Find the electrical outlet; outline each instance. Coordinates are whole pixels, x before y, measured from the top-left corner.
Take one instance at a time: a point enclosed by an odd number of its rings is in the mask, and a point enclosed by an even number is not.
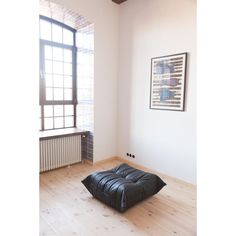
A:
[[[135,158],[135,155],[134,154],[126,153],[126,157],[127,156],[134,158]]]

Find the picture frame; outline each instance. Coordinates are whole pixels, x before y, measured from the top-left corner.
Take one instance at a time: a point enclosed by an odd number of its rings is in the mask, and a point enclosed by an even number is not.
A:
[[[182,53],[164,56],[159,57],[151,58],[151,68],[150,91],[150,109],[166,110],[177,111],[184,111],[185,107],[185,93],[186,79],[187,57],[187,52]]]

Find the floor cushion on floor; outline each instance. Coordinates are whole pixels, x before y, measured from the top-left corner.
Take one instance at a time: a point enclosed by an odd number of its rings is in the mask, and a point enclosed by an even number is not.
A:
[[[116,209],[121,212],[123,212],[127,209],[146,198],[155,194],[161,190],[166,184],[161,178],[156,175],[136,169],[124,163],[117,166],[112,169],[106,171],[96,172],[92,174],[85,178],[82,182],[91,194],[96,198],[106,204]]]

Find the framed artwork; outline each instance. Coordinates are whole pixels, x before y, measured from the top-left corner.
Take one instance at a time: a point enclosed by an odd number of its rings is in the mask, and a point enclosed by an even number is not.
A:
[[[151,74],[150,97],[150,109],[172,110],[179,111],[184,111],[185,83],[186,77],[187,57],[187,53],[180,53],[182,54],[177,54],[160,57],[152,58],[151,61]]]

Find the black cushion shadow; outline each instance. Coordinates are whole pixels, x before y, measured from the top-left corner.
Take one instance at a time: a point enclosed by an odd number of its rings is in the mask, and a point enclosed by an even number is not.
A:
[[[128,165],[123,163],[109,170],[100,172],[96,172],[88,176],[83,180],[81,181],[92,195],[97,199],[121,212],[123,212],[137,203],[159,192],[166,184],[161,178],[156,175],[136,169]]]

